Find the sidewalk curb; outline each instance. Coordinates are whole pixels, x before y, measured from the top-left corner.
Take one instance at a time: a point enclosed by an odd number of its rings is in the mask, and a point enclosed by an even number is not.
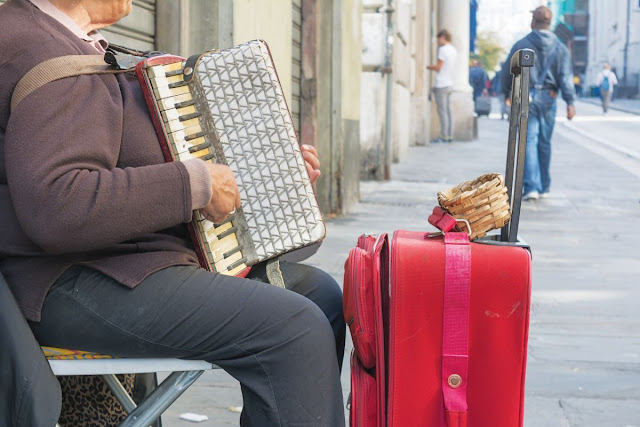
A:
[[[610,104],[609,109],[623,112],[636,115],[640,115],[640,109],[635,109],[624,107],[619,106],[612,103]],[[577,101],[580,102],[589,104],[597,106],[601,106],[601,101],[597,98],[578,98]]]

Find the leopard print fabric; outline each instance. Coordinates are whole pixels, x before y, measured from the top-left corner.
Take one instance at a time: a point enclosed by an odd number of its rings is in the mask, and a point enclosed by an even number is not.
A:
[[[62,389],[62,409],[58,424],[62,427],[115,427],[126,418],[127,414],[104,381],[101,376],[63,376],[58,378]],[[125,389],[129,395],[133,395],[135,374],[126,374],[115,376],[122,382]]]

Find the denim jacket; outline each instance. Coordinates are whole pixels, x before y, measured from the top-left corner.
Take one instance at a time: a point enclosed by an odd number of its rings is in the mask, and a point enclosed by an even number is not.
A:
[[[502,90],[506,97],[509,97],[511,89],[512,78],[509,67],[511,57],[518,50],[526,48],[534,50],[536,55],[534,68],[532,67],[530,75],[530,85],[532,88],[537,84],[539,77],[539,73],[541,73],[554,45],[558,42],[557,52],[549,71],[545,77],[542,86],[546,88],[561,92],[563,99],[570,105],[574,103],[576,97],[573,79],[573,72],[570,54],[567,47],[559,40],[555,34],[547,30],[534,30],[526,36],[514,44],[503,66],[501,76],[502,82]]]

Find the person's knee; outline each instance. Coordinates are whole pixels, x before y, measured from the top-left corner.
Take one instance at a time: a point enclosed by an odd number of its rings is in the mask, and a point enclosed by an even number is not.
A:
[[[303,352],[311,351],[316,354],[329,353],[333,353],[335,348],[335,339],[331,325],[329,320],[323,311],[313,302],[309,301],[305,306],[301,312],[297,323],[300,329],[299,333],[295,333],[300,337],[299,346],[303,347]]]
[[[309,281],[315,295],[311,298],[325,313],[328,318],[332,321],[336,316],[342,316],[343,298],[343,294],[339,285],[332,276],[322,270],[315,268],[311,268],[305,279]]]
[[[322,290],[325,294],[327,298],[333,302],[333,303],[341,306],[342,304],[343,293],[339,285],[335,279],[331,275],[324,271],[319,269],[314,269],[314,280]]]

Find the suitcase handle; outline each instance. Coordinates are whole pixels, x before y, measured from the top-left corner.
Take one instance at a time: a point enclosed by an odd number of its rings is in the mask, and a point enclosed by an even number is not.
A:
[[[528,120],[529,104],[529,92],[530,68],[535,64],[535,52],[530,49],[522,49],[515,52],[510,61],[510,71],[512,75],[511,108],[505,180],[511,209],[511,220],[502,228],[500,241],[514,243],[518,241],[518,230],[521,207]]]

